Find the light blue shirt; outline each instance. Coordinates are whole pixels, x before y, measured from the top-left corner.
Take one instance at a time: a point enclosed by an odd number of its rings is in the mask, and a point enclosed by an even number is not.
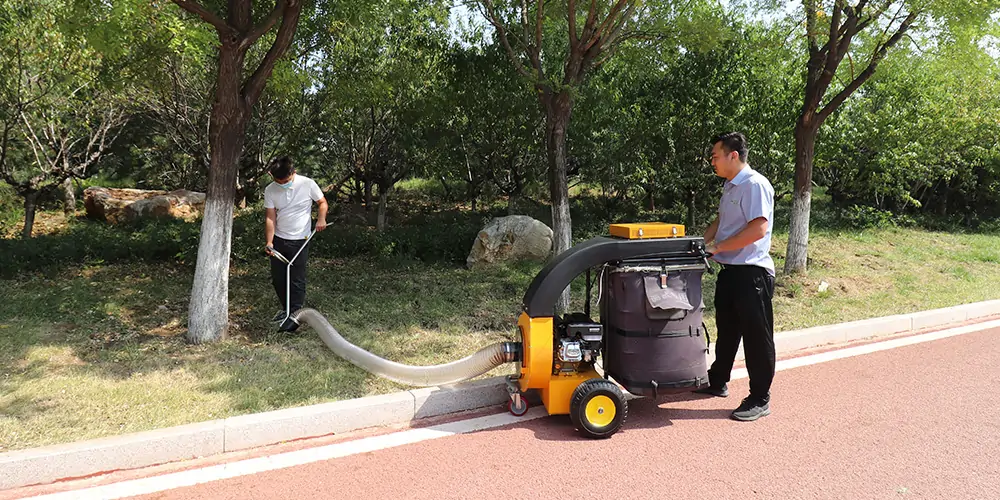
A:
[[[773,220],[774,191],[772,185],[764,176],[747,166],[736,175],[732,180],[725,183],[718,214],[719,224],[715,241],[722,242],[734,236],[744,229],[749,222],[760,217],[766,218],[768,222],[766,235],[761,239],[739,250],[715,253],[713,260],[724,264],[763,266],[773,277],[775,274],[774,263],[770,255]]]

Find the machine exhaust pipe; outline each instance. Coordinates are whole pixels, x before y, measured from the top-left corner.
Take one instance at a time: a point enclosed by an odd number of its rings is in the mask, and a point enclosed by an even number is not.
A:
[[[405,385],[423,387],[452,384],[476,377],[504,364],[520,360],[522,347],[520,342],[501,342],[488,346],[465,358],[446,364],[426,366],[417,366],[405,365],[381,358],[352,344],[342,337],[323,315],[311,308],[302,308],[293,315],[293,320],[300,324],[305,322],[316,331],[327,346],[335,353],[355,365],[369,372]]]

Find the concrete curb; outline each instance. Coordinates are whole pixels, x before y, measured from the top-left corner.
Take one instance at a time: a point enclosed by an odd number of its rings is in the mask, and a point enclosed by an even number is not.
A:
[[[242,416],[132,434],[18,451],[0,454],[0,490],[87,476],[118,470],[137,468],[275,444],[288,441],[382,426],[404,424],[422,419],[504,404],[509,400],[502,376],[452,386],[416,389],[390,394]],[[774,341],[779,355],[802,350],[912,332],[970,321],[980,321],[1000,316],[1000,299],[940,309],[777,333]],[[743,357],[741,348],[737,360]]]

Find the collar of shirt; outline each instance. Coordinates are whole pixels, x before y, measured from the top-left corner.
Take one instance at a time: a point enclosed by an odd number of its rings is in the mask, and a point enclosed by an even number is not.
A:
[[[727,181],[727,184],[734,186],[739,185],[747,181],[751,176],[752,172],[752,168],[747,164],[731,181]]]

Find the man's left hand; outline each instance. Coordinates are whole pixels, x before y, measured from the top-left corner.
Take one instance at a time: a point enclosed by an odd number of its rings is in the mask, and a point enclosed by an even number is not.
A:
[[[327,222],[325,221],[318,221],[315,228],[317,232],[322,231],[327,227]]]

